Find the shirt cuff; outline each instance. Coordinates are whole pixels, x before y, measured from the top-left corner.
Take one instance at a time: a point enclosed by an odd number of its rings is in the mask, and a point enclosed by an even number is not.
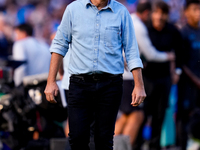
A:
[[[137,58],[128,62],[128,67],[130,71],[136,68],[143,68],[143,64],[140,58]]]
[[[168,61],[168,56],[166,52],[158,52],[160,53],[156,55],[154,59],[155,61],[156,59],[155,63],[156,61],[159,62],[163,62]]]
[[[52,44],[52,46],[50,48],[50,53],[56,53],[62,55],[64,57],[66,54],[68,50],[65,48],[61,46],[56,44]]]

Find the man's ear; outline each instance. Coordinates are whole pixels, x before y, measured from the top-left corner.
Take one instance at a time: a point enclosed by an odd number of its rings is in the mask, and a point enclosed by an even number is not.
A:
[[[150,10],[146,10],[142,13],[142,17],[144,21],[147,21],[150,16]]]
[[[150,11],[151,10],[145,10],[143,13],[143,15],[146,15],[144,16],[149,15]]]

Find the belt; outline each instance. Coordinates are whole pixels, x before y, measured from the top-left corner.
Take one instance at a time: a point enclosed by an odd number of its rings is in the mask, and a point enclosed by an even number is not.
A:
[[[85,74],[71,75],[71,77],[74,77],[79,78],[83,80],[91,80],[96,81],[105,80],[117,77],[122,77],[122,74],[112,74],[106,73],[102,73],[100,74]]]

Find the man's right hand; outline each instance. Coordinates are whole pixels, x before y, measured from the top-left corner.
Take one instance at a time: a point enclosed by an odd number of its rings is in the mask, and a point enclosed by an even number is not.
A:
[[[173,52],[167,52],[167,56],[169,61],[175,61],[175,53]]]
[[[55,96],[59,95],[58,94],[59,89],[56,83],[56,76],[61,64],[63,60],[63,56],[59,54],[55,53],[52,53],[50,66],[48,79],[47,80],[47,84],[46,88],[44,92],[46,96],[47,101],[49,101],[51,103],[57,103],[55,99]]]
[[[200,89],[200,78],[193,73],[187,66],[183,65],[182,68],[184,72],[190,79],[194,84],[194,86],[195,84],[197,88]]]
[[[55,96],[57,96],[59,91],[59,89],[56,83],[57,82],[53,82],[49,83],[47,81],[47,85],[44,92],[46,96],[47,101],[49,101],[51,103],[57,103],[56,99],[55,101]]]

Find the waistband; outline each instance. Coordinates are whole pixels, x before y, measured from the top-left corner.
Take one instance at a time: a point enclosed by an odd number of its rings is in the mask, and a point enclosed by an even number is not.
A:
[[[95,74],[85,74],[71,75],[71,77],[74,77],[79,78],[83,80],[90,80],[97,81],[109,79],[117,77],[122,77],[122,74],[114,74],[104,73],[98,74],[99,73]]]

